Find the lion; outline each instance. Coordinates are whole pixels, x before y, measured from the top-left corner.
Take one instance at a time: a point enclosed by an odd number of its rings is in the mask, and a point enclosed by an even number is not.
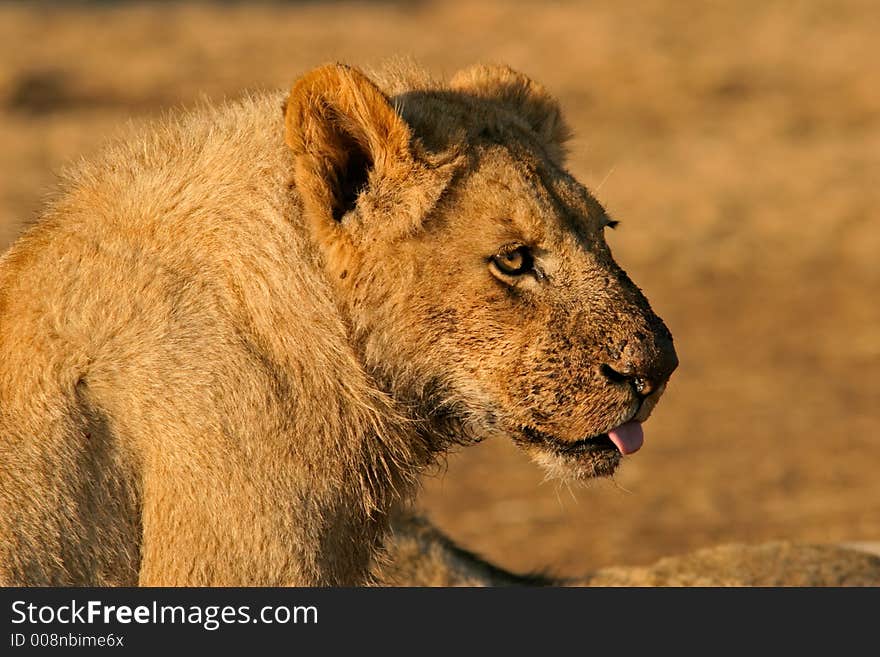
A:
[[[451,446],[496,437],[511,438],[556,478],[606,477],[643,444],[643,428],[678,363],[671,333],[611,254],[603,233],[616,224],[595,198],[565,170],[566,126],[558,103],[541,85],[505,66],[476,66],[443,82],[403,68],[371,76],[352,66],[331,63],[299,77],[288,94],[269,92],[192,113],[131,134],[66,174],[57,197],[0,260],[0,583],[8,585],[361,585],[373,582],[372,565],[387,535],[392,510],[416,491],[420,475]]]

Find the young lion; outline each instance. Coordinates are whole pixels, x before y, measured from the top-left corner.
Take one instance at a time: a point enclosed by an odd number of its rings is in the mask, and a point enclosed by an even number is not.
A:
[[[670,333],[610,254],[602,230],[613,223],[593,197],[564,170],[563,147],[567,132],[556,102],[536,83],[505,67],[476,67],[443,84],[401,73],[377,84],[354,68],[330,64],[299,79],[286,99],[272,94],[197,114],[118,144],[65,179],[62,195],[0,261],[0,583],[16,585],[354,585],[368,582],[372,558],[387,531],[390,509],[413,489],[420,471],[450,444],[508,435],[558,477],[611,475],[622,457],[642,446],[642,428],[677,363]]]

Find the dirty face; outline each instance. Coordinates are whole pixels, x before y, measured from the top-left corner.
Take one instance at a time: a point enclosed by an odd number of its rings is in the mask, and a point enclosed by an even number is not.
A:
[[[528,122],[517,121],[515,111],[473,113],[466,103],[460,121],[469,121],[466,144],[458,148],[458,157],[442,165],[414,157],[396,188],[382,187],[382,176],[372,173],[327,240],[328,266],[340,292],[363,362],[384,388],[439,432],[457,432],[468,438],[509,437],[557,477],[578,478],[612,475],[622,456],[640,449],[643,438],[641,423],[648,418],[677,363],[671,335],[635,285],[613,259],[604,235],[615,224],[589,192],[563,169],[557,157]],[[414,207],[421,207],[416,223],[411,216]]]
[[[396,334],[401,342],[417,335],[417,349],[405,350],[435,377],[434,388],[443,390],[468,420],[469,430],[478,435],[507,435],[556,475],[582,477],[612,474],[622,455],[636,451],[642,444],[641,422],[648,418],[677,362],[670,333],[640,292],[613,259],[604,234],[614,223],[583,186],[538,154],[502,145],[485,145],[478,149],[476,168],[456,184],[447,201],[418,234],[390,254],[397,270],[410,270],[409,294],[396,297],[400,314],[419,324]]]

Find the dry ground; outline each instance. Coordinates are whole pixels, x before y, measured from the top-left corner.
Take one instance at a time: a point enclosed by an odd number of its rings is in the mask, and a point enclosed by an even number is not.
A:
[[[469,448],[450,458],[446,470],[426,485],[423,504],[446,531],[504,566],[575,574],[610,564],[644,564],[660,557],[715,543],[777,539],[816,541],[880,540],[880,412],[880,72],[880,5],[873,0],[711,3],[648,1],[575,3],[283,3],[207,6],[69,3],[62,10],[45,3],[0,5],[0,247],[7,245],[23,222],[33,218],[64,161],[92,152],[130,119],[139,122],[173,108],[238,95],[245,89],[286,86],[303,70],[332,59],[369,65],[395,54],[411,54],[439,74],[482,60],[506,62],[531,74],[559,96],[576,131],[571,167],[623,224],[610,238],[618,259],[645,291],[674,333],[682,364],[647,430],[646,447],[626,463],[615,480],[572,491],[549,482],[510,445],[500,441]]]

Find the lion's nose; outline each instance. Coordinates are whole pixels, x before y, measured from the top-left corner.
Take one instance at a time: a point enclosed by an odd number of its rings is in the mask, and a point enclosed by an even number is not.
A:
[[[629,383],[638,395],[644,397],[648,396],[662,384],[659,378],[651,378],[637,374],[629,362],[626,367],[622,372],[607,364],[603,364],[600,369],[602,373],[606,378],[615,383]]]
[[[625,348],[619,363],[611,364],[607,363],[600,366],[601,373],[610,381],[616,383],[629,383],[637,394],[642,397],[647,397],[666,383],[678,365],[677,354],[667,333],[654,339],[649,345],[641,345],[631,349]]]

